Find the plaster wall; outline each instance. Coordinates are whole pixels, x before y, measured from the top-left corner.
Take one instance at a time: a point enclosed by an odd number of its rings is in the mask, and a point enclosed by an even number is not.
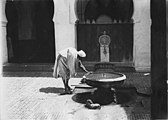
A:
[[[134,26],[134,64],[137,71],[149,71],[150,69],[150,57],[151,53],[150,52],[151,47],[150,45],[151,33],[150,26],[151,28],[150,9],[150,0],[134,0],[134,11],[133,18],[135,23]],[[55,10],[53,19],[55,26],[56,54],[61,50],[67,47],[75,47],[76,49],[76,38],[75,23],[76,19],[75,12],[75,0],[54,0],[54,8]],[[8,58],[7,57],[7,53],[6,32],[6,26],[5,7],[5,0],[1,0],[0,3],[2,11],[1,14],[1,31],[1,53],[2,63],[6,63]]]
[[[134,26],[134,64],[137,71],[150,71],[150,51],[151,47],[150,46],[151,33],[150,26],[151,28],[150,9],[150,0],[134,0],[134,11],[133,18],[135,23]],[[76,47],[76,38],[75,23],[76,19],[74,9],[75,9],[74,4],[75,0],[72,1],[68,0],[54,0],[55,6],[55,10],[54,17],[53,19],[55,23],[55,27],[56,53],[60,50],[70,46],[72,47]]]
[[[0,20],[1,24],[0,29],[1,27],[0,32],[0,39],[1,37],[0,44],[0,49],[1,47],[0,52],[0,60],[1,64],[0,62],[1,66],[2,64],[8,62],[7,46],[6,33],[6,24],[7,22],[5,14],[5,6],[6,0],[1,0],[0,3],[1,12],[0,15]]]
[[[135,23],[134,26],[134,61],[135,69],[138,71],[150,71],[151,61],[151,48],[150,44],[151,40],[151,26],[150,9],[150,0],[134,0],[134,6],[135,8],[133,18]]]
[[[1,108],[0,119],[7,120],[7,114],[6,110],[7,110],[5,102],[3,102],[7,99],[4,99],[6,94],[3,93],[5,93],[4,88],[7,86],[3,83],[5,83],[2,78],[2,65],[8,61],[7,50],[6,34],[6,24],[7,22],[5,14],[5,4],[6,0],[0,0],[0,11],[1,9],[0,14],[0,104]]]
[[[56,53],[56,57],[58,52],[59,51],[68,47],[75,47],[76,49],[76,38],[75,23],[76,19],[75,10],[75,0],[54,0],[54,10],[55,10],[53,19],[55,26],[55,33]]]
[[[167,64],[168,62],[168,14],[166,14],[166,31],[167,29],[166,34],[166,39],[167,45],[166,43],[167,47],[166,45],[167,51]],[[168,13],[168,0],[166,0],[166,13]],[[168,71],[168,63],[167,65],[167,73]],[[168,79],[168,72],[167,74],[167,81]]]

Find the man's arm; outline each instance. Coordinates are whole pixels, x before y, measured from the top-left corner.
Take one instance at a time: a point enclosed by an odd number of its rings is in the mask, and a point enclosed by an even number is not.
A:
[[[82,68],[83,71],[88,72],[88,70],[86,70],[86,69],[82,63],[81,60],[78,60],[79,63],[79,67]]]

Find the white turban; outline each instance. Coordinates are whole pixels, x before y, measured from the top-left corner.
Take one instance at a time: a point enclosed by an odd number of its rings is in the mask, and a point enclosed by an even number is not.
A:
[[[80,50],[79,52],[78,50],[78,55],[81,57],[86,57],[86,53],[82,50]]]

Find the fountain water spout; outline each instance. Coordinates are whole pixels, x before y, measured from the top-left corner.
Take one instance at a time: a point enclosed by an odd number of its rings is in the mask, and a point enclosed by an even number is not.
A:
[[[109,55],[110,57],[109,52],[109,45],[111,41],[110,38],[110,36],[106,34],[106,31],[105,31],[102,33],[104,34],[99,37],[100,49],[100,61],[103,62],[109,62]]]

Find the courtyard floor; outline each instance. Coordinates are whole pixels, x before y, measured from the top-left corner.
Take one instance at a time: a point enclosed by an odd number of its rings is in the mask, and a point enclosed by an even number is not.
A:
[[[93,110],[86,108],[84,102],[85,96],[83,96],[83,101],[77,100],[77,97],[82,94],[95,90],[89,87],[81,87],[79,83],[81,82],[82,73],[78,75],[78,78],[70,78],[70,84],[74,89],[74,93],[71,95],[59,95],[64,91],[63,86],[62,80],[60,78],[56,79],[52,78],[50,73],[44,73],[30,72],[26,73],[20,72],[13,72],[11,73],[4,73],[4,76],[1,81],[1,88],[2,92],[1,97],[1,108],[2,115],[1,113],[2,120],[150,120],[150,75],[142,73],[126,73],[127,79],[124,84],[118,91],[118,96],[120,103],[118,104],[113,103],[106,105],[102,105],[100,109]]]

